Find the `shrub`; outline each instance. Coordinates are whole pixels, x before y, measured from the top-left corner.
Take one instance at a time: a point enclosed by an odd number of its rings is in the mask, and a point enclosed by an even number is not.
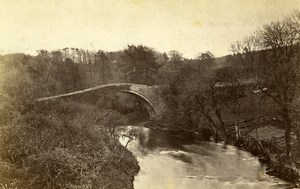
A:
[[[35,106],[32,110],[24,115],[13,125],[2,125],[0,135],[0,156],[3,168],[0,174],[0,182],[4,186],[19,188],[101,188],[105,186],[107,188],[132,188],[133,176],[138,172],[139,167],[134,156],[115,139],[111,137],[107,129],[99,121],[98,117],[110,116],[114,113],[110,111],[108,115],[105,110],[100,110],[90,105],[82,104],[71,102],[63,102],[59,104],[47,104],[53,106],[48,108]]]

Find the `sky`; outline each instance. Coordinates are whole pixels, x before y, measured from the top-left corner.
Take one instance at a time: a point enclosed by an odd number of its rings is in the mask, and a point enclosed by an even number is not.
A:
[[[175,50],[181,52],[185,58],[194,58],[197,54],[208,50],[217,56],[223,56],[229,54],[230,44],[256,31],[264,25],[282,18],[290,14],[296,9],[300,10],[300,0],[49,0],[45,1],[37,0],[0,0],[0,54],[20,52],[36,55],[36,50],[43,49],[50,50],[61,49],[67,47],[72,47],[93,50],[115,51],[122,50],[129,44],[149,46],[160,52]]]

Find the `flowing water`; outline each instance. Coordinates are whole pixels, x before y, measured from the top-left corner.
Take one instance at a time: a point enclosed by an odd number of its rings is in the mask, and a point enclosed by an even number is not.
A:
[[[246,189],[288,188],[288,184],[276,178],[271,177],[266,174],[266,167],[258,161],[258,159],[247,152],[240,150],[233,146],[228,145],[226,146],[220,143],[194,140],[190,135],[172,131],[153,130],[143,127],[133,127],[127,126],[126,131],[136,129],[138,133],[136,139],[128,143],[127,148],[135,154],[141,168],[140,172],[135,178],[134,185],[135,189],[214,189],[222,188],[227,189],[239,188]],[[122,144],[126,145],[128,138],[123,136],[120,140]]]

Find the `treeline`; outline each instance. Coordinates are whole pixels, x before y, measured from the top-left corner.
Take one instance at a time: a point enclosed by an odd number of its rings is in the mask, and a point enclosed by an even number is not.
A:
[[[229,57],[219,58],[216,64],[211,62],[205,61],[210,58],[215,58],[213,54],[208,51],[200,54],[194,59],[187,59],[179,52],[174,50],[167,53],[162,53],[155,51],[155,49],[141,45],[128,45],[124,50],[116,52],[105,52],[101,50],[97,51],[91,51],[73,48],[65,48],[61,50],[52,51],[42,50],[38,50],[38,56],[31,58],[40,64],[52,64],[53,68],[52,70],[46,70],[49,72],[54,71],[55,73],[59,69],[60,73],[55,76],[62,82],[65,82],[61,84],[68,87],[65,89],[74,90],[107,83],[128,82],[150,85],[159,84],[168,84],[169,80],[177,74],[181,68],[190,67],[197,69],[205,69],[205,67],[214,68],[225,65]],[[42,72],[38,66],[35,71],[38,73]]]

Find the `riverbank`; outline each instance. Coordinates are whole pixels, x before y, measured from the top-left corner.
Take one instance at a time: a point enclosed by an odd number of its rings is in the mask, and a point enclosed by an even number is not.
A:
[[[294,153],[291,161],[287,161],[287,158],[285,152],[284,131],[273,125],[265,124],[267,125],[263,125],[249,129],[244,129],[242,132],[242,138],[236,139],[234,134],[230,135],[228,139],[228,143],[236,146],[242,149],[251,153],[259,158],[261,162],[265,163],[267,166],[267,174],[274,176],[286,181],[291,182],[295,184],[295,186],[300,187],[300,169],[299,164],[297,158],[298,155]]]
[[[242,138],[237,139],[235,133],[231,132],[227,138],[227,144],[236,146],[241,149],[249,152],[255,156],[257,156],[261,162],[267,165],[267,175],[275,176],[283,180],[293,183],[296,187],[300,187],[300,170],[299,164],[297,160],[297,154],[294,154],[293,158],[293,162],[287,162],[284,149],[284,131],[276,127],[269,122],[265,122],[247,128],[247,127],[242,130]],[[161,121],[156,120],[149,122],[144,126],[153,129],[166,130],[170,130],[186,132],[191,133],[195,139],[206,140],[210,137],[209,136],[203,137],[203,134],[196,131],[192,131],[185,129],[180,129],[180,127],[167,124],[165,124]],[[220,141],[222,141],[222,136],[219,137]]]

